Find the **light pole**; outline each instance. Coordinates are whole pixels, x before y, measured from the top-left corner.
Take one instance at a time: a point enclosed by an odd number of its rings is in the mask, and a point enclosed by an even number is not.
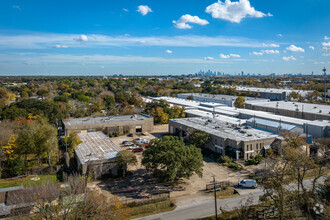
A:
[[[324,101],[326,101],[326,79],[327,81],[326,74],[326,69],[325,66],[323,70],[324,74]]]
[[[214,197],[215,205],[215,220],[217,220],[217,203],[216,192],[216,188],[215,175],[211,176],[213,177],[214,193]]]

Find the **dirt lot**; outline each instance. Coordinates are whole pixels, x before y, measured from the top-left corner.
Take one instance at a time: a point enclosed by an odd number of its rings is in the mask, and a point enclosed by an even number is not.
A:
[[[262,164],[258,166],[249,166],[242,170],[238,171],[233,171],[226,167],[220,165],[207,158],[204,158],[203,177],[201,178],[194,174],[189,180],[184,180],[177,184],[176,188],[171,190],[171,197],[178,201],[182,200],[206,195],[205,192],[206,184],[210,183],[213,179],[212,175],[216,175],[216,181],[228,181],[235,184],[240,180],[244,178],[247,178],[248,174],[252,173],[257,169],[264,165]],[[160,190],[165,188],[160,184],[157,181],[152,175],[153,174],[149,172],[141,165],[142,157],[142,152],[136,153],[138,162],[136,166],[129,166],[127,169],[133,173],[128,177],[116,180],[108,180],[93,182],[90,186],[97,190],[105,190],[108,194],[110,189],[119,191],[122,189],[130,189],[134,192],[138,191],[143,195],[151,191],[156,189]],[[160,125],[155,127],[154,131],[140,136],[134,135],[134,137],[120,136],[122,137],[111,138],[114,143],[115,143],[123,149],[128,149],[128,147],[123,146],[121,143],[126,140],[131,141],[138,137],[144,138],[150,140],[167,134],[168,129],[168,125]]]

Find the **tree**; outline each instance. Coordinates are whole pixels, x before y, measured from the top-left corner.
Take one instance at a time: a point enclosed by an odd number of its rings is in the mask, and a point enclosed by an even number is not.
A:
[[[235,101],[234,104],[235,107],[238,108],[244,108],[245,106],[245,100],[242,96],[238,96]]]
[[[162,107],[157,107],[155,110],[154,108],[151,115],[154,117],[154,122],[160,124],[167,124],[169,119],[169,115],[165,112],[164,111]]]
[[[132,151],[124,150],[117,153],[116,163],[123,171],[123,176],[124,178],[127,170],[127,166],[130,165],[135,165],[137,163],[137,159],[135,155]]]
[[[203,157],[200,149],[192,145],[185,145],[182,138],[177,137],[173,136],[165,136],[160,139],[156,139],[152,140],[143,153],[143,157],[142,163],[147,169],[151,169],[155,171],[155,175],[162,181],[172,181],[176,180],[180,178],[189,178],[195,173],[200,177],[202,177]]]
[[[64,139],[65,144],[67,144],[67,150],[69,154],[70,158],[74,158],[74,151],[78,145],[82,142],[80,138],[76,132],[74,131],[72,131],[69,136],[65,136]]]
[[[207,132],[202,132],[198,131],[191,135],[189,139],[191,144],[192,144],[199,148],[202,148],[210,142],[210,134],[206,133]]]

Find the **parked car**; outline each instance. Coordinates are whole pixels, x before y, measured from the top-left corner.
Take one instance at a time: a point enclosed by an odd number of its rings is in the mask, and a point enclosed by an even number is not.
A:
[[[132,150],[132,152],[140,152],[144,150],[142,147],[138,147],[138,148]]]
[[[139,148],[141,147],[134,145],[132,146],[130,146],[129,149],[132,150]]]
[[[126,140],[121,143],[124,144],[128,142],[130,142]]]
[[[238,182],[238,187],[251,188],[255,189],[256,187],[257,189],[257,184],[256,180],[252,179],[243,179],[242,181]]]
[[[127,146],[131,146],[135,144],[133,143],[128,141],[129,142],[127,142],[123,145]]]
[[[133,137],[133,133],[131,133],[126,136],[130,137]]]
[[[138,143],[142,140],[144,139],[141,138],[136,138],[132,141],[135,143]]]

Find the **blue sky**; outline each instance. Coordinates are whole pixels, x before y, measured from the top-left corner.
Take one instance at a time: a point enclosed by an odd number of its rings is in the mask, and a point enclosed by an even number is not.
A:
[[[143,74],[186,74],[208,69],[232,74],[241,72],[266,74],[273,73],[320,73],[324,66],[329,66],[330,58],[330,0],[324,0],[183,0],[178,1],[166,0],[96,0],[90,1],[78,0],[0,0],[0,75],[30,75],[34,74],[55,75],[85,75],[124,74],[136,75]]]

